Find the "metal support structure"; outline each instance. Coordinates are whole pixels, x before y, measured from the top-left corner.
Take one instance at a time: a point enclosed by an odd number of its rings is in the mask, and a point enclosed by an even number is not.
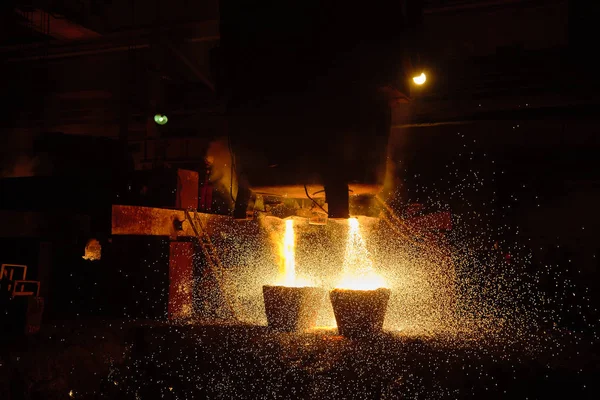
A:
[[[210,273],[214,278],[219,294],[225,305],[226,319],[239,321],[234,308],[225,292],[223,283],[224,275],[224,269],[214,245],[210,237],[210,226],[206,225],[208,220],[215,220],[221,223],[232,218],[212,214],[198,213],[193,207],[193,211],[121,205],[113,205],[112,212],[112,235],[129,235],[164,236],[171,237],[169,277],[169,319],[185,319],[191,316],[193,293],[193,272],[194,256],[199,246]]]
[[[419,128],[453,125],[463,125],[481,123],[500,123],[510,121],[519,120],[523,121],[530,120],[551,119],[559,121],[570,120],[591,120],[597,118],[597,105],[591,102],[577,102],[574,98],[570,104],[557,104],[552,106],[536,107],[531,107],[515,109],[504,109],[500,108],[496,110],[460,116],[455,118],[449,118],[443,121],[427,121],[423,117],[421,122],[417,122],[392,125],[392,129]]]
[[[224,290],[223,284],[224,274],[224,269],[220,260],[216,249],[210,237],[206,231],[198,214],[194,209],[191,214],[188,210],[184,210],[186,219],[190,224],[194,232],[206,261],[209,268],[214,277],[218,287],[218,289],[224,300],[230,317],[235,320],[238,320],[234,308]]]
[[[178,59],[188,67],[200,81],[212,91],[215,92],[215,87],[213,83],[199,70],[189,58],[184,55],[181,51],[171,44],[167,44],[168,48],[178,57]]]
[[[62,16],[55,15],[39,8],[35,8],[30,11],[26,11],[16,8],[15,12],[27,20],[27,24],[32,30],[54,38],[60,40],[74,40],[95,39],[101,37],[99,33],[84,27],[74,22],[69,20]]]
[[[106,34],[95,40],[79,41],[52,41],[44,44],[36,43],[21,45],[0,46],[0,54],[3,54],[4,61],[8,63],[36,61],[42,58],[51,59],[60,59],[92,55],[148,49],[152,42],[151,37],[152,31],[148,29],[131,30],[112,34]],[[188,43],[218,42],[220,38],[218,21],[209,21],[177,25],[177,29],[192,31],[183,41]],[[165,29],[176,27],[168,25]],[[44,51],[47,44],[49,51]]]

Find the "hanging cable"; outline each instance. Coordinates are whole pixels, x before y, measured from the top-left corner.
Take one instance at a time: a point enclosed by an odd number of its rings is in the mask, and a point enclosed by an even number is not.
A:
[[[319,204],[309,195],[306,184],[305,183],[304,187],[306,195],[308,198],[309,199],[322,210],[327,214],[329,213]]]
[[[228,146],[230,154],[230,197],[235,204],[236,200],[233,196],[233,178],[235,170],[235,164],[234,166],[235,160],[231,138],[229,132],[227,132],[227,136]]]

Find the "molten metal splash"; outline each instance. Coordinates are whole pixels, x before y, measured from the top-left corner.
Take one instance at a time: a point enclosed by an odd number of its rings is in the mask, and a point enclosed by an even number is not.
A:
[[[384,278],[375,271],[371,257],[360,231],[360,225],[357,218],[350,218],[348,221],[349,225],[348,236],[343,266],[342,277],[336,288],[344,289],[365,290],[374,290],[380,288],[388,288]]]

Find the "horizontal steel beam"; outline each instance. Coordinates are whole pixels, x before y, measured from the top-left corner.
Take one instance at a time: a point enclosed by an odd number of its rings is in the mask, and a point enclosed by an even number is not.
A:
[[[11,63],[33,61],[45,59],[59,59],[98,54],[102,54],[149,48],[151,43],[150,36],[152,32],[147,29],[106,35],[95,41],[84,42],[80,41],[70,42],[55,42],[29,45],[0,47],[0,53],[4,53],[5,62]],[[218,21],[203,21],[195,24],[183,25],[177,28],[181,30],[188,30],[192,33],[182,41],[190,43],[218,41],[220,37]]]
[[[575,119],[597,119],[600,104],[586,104],[577,106],[567,106],[547,107],[523,109],[500,110],[491,111],[459,116],[440,121],[433,118],[429,120],[424,119],[410,123],[396,124],[391,127],[393,129],[429,127],[448,125],[463,125],[481,122],[519,120],[554,119],[564,120]]]
[[[186,220],[185,212],[182,210],[136,206],[120,205],[112,205],[112,228],[111,230],[113,235],[158,236],[179,237],[196,237],[190,221]],[[232,220],[230,217],[212,214],[198,213],[204,227],[208,234],[210,235],[215,224],[219,224],[227,220]],[[176,229],[176,220],[181,222],[181,230]]]
[[[17,8],[15,11],[21,16],[28,20],[27,25],[36,31],[43,34],[59,40],[79,40],[101,38],[100,34],[92,30],[86,28],[78,24],[63,17],[59,17],[40,9],[36,8],[28,12],[23,11]]]
[[[424,14],[456,13],[458,11],[469,11],[493,8],[504,7],[519,5],[532,6],[566,2],[568,0],[493,0],[483,1],[479,0],[471,1],[464,1],[447,1],[439,2],[441,4],[436,4],[437,2],[433,1],[426,2],[424,10]]]

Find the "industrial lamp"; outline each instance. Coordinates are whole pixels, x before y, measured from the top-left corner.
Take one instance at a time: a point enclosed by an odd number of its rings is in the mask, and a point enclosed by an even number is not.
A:
[[[168,118],[166,115],[160,114],[155,114],[154,119],[155,123],[156,123],[159,125],[164,125],[168,122]]]
[[[426,76],[424,72],[423,72],[419,75],[415,76],[412,78],[414,83],[417,85],[421,85],[425,83],[426,81]]]

